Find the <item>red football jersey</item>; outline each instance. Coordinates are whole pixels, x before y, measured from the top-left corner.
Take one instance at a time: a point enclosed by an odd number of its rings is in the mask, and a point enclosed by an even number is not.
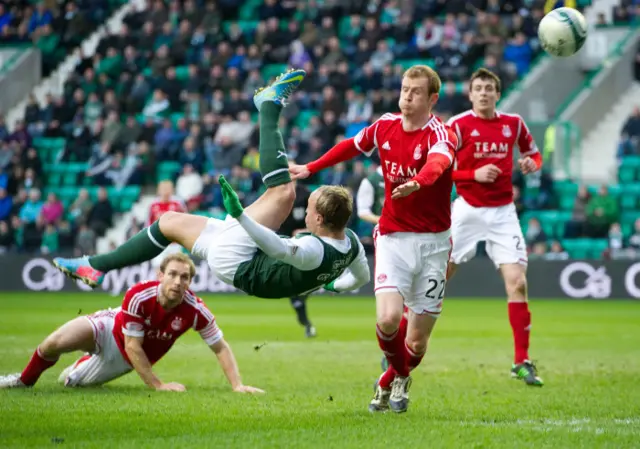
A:
[[[469,110],[450,119],[448,123],[458,136],[459,146],[456,152],[456,170],[474,170],[489,164],[495,164],[502,172],[494,183],[479,183],[475,181],[456,181],[456,191],[466,202],[475,207],[497,207],[509,204],[513,201],[512,178],[514,148],[517,144],[522,157],[532,156],[539,151],[524,121],[519,115],[497,112],[494,119],[483,119],[476,115],[473,111]]]
[[[169,201],[165,202],[158,198],[151,205],[146,226],[149,226],[159,219],[163,214],[169,211],[182,212],[187,212],[187,208],[185,202],[177,196],[172,196]]]
[[[201,299],[189,290],[185,293],[182,303],[170,310],[165,310],[158,302],[159,281],[147,281],[136,284],[127,291],[120,310],[116,315],[113,334],[117,344],[125,360],[129,361],[124,346],[124,336],[144,337],[143,350],[152,364],[161,359],[170,349],[178,338],[189,329],[193,329],[199,332],[203,340],[209,345],[213,344],[222,338],[223,334],[216,324],[215,318]]]
[[[417,175],[425,164],[429,153],[439,153],[447,155],[453,163],[453,155],[458,142],[454,132],[437,117],[432,115],[425,126],[415,131],[409,132],[403,130],[401,114],[384,114],[380,119],[364,129],[353,139],[357,149],[369,156],[378,147],[385,184],[385,200],[379,223],[379,230],[382,235],[397,232],[436,233],[447,231],[451,227],[450,202],[452,186],[451,168],[447,169],[431,186],[424,187],[408,196],[395,200],[390,199],[394,188],[409,181]]]

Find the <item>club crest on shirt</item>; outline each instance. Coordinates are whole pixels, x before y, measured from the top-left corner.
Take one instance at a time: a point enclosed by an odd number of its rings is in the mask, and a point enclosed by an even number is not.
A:
[[[172,329],[176,331],[179,331],[182,327],[182,318],[180,317],[175,317],[172,322],[171,325]]]
[[[421,148],[421,144],[418,144],[414,151],[414,152],[413,156],[415,160],[419,160],[421,158],[422,154]]]
[[[503,127],[502,133],[504,137],[508,138],[512,136],[512,134],[511,130],[509,126],[505,124]]]

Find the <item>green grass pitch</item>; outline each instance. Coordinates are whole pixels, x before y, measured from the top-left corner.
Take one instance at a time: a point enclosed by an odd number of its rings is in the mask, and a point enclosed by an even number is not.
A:
[[[148,390],[134,373],[99,389],[66,389],[55,383],[59,373],[73,358],[67,355],[30,390],[0,391],[0,447],[86,447],[337,448],[520,448],[638,447],[640,435],[640,303],[630,302],[532,301],[533,324],[532,353],[547,384],[539,390],[509,378],[512,349],[505,300],[449,300],[433,335],[426,359],[414,374],[410,409],[405,415],[369,415],[367,408],[381,359],[374,332],[374,300],[342,297],[313,298],[308,305],[319,335],[316,340],[305,340],[287,301],[249,299],[241,296],[204,297],[235,351],[245,383],[267,389],[267,395],[256,397],[232,394],[213,355],[194,332],[184,336],[155,368],[161,379],[186,384],[187,393],[162,393]],[[2,294],[0,301],[0,373],[20,372],[40,340],[57,326],[77,315],[119,305],[119,298],[101,294]]]

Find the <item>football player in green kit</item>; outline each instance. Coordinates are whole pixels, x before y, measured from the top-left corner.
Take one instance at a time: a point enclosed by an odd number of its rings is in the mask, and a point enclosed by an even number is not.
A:
[[[330,291],[339,292],[356,289],[369,282],[370,273],[364,249],[353,231],[346,228],[353,206],[351,197],[345,188],[325,185],[314,191],[309,200],[305,220],[309,233],[302,233],[293,238],[282,238],[275,233],[290,213],[295,199],[295,187],[290,178],[287,155],[278,123],[285,101],[305,77],[304,70],[292,70],[283,74],[267,87],[258,91],[254,97],[254,103],[260,112],[260,171],[267,190],[262,196],[245,210],[233,189],[221,175],[220,180],[225,208],[229,215],[226,220],[221,220],[174,212],[170,212],[110,253],[73,259],[55,258],[54,265],[64,273],[93,287],[100,285],[108,271],[144,262],[157,256],[172,242],[178,243],[207,261],[214,274],[221,280],[251,295],[264,298],[281,298],[304,294],[324,287]]]

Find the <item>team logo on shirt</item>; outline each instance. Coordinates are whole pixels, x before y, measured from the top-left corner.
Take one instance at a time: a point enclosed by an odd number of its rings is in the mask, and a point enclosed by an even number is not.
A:
[[[505,124],[503,127],[502,133],[504,137],[508,138],[512,136],[512,132],[509,126]]]
[[[172,322],[171,325],[172,329],[176,331],[179,331],[182,327],[183,326],[182,319],[181,317],[175,317]]]
[[[421,158],[422,154],[421,148],[421,144],[418,144],[414,151],[414,152],[413,156],[415,160],[419,160]]]
[[[387,279],[387,275],[385,274],[380,274],[377,278],[377,282],[381,284],[385,282]]]

